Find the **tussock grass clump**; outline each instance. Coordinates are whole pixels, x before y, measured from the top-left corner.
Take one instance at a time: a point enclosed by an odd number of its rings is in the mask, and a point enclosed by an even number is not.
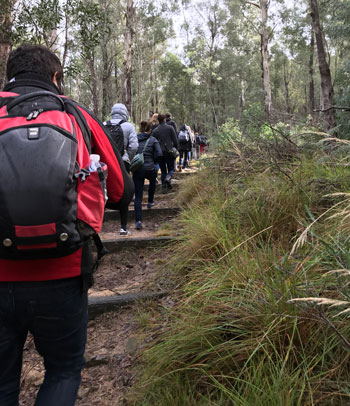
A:
[[[257,173],[248,172],[241,159],[232,171],[206,170],[191,179],[179,198],[184,208],[178,223],[181,235],[172,260],[177,272],[179,290],[176,294],[175,306],[166,314],[167,324],[144,353],[145,366],[142,377],[133,394],[133,404],[147,406],[221,405],[225,406],[346,405],[350,399],[350,362],[350,324],[346,318],[349,312],[333,319],[334,310],[321,305],[322,301],[293,300],[297,298],[329,298],[350,303],[350,292],[346,280],[350,273],[350,244],[344,231],[349,225],[350,204],[339,202],[340,196],[331,196],[325,201],[323,188],[314,187],[321,178],[329,193],[334,189],[345,191],[348,186],[350,173],[346,166],[326,166],[308,158],[276,165],[269,163]],[[308,229],[302,244],[291,254],[292,247],[302,230],[314,220],[314,226]],[[337,211],[329,209],[331,203],[337,202]],[[329,215],[314,219],[328,209]],[[222,167],[227,169],[227,162],[222,162]]]

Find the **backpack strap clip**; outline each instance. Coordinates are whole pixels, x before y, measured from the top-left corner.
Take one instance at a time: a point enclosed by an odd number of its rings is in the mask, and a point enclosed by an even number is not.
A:
[[[84,168],[83,167],[80,171],[74,174],[74,176],[77,180],[80,176],[81,180],[81,182],[85,182],[85,181],[90,175],[90,171],[88,169]]]

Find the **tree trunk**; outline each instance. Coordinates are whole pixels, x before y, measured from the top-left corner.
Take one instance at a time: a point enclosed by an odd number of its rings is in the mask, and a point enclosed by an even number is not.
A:
[[[314,77],[314,51],[315,39],[313,29],[311,32],[310,48],[309,67],[309,104],[308,102],[309,108],[309,113],[313,119],[315,114],[314,109],[315,111],[315,98]]]
[[[123,93],[123,102],[131,116],[132,112],[132,93],[131,82],[132,68],[132,54],[133,32],[134,8],[133,0],[127,0],[125,18],[126,16],[126,25],[124,37],[125,41],[125,51],[124,70]]]
[[[241,83],[241,92],[239,100],[239,108],[238,119],[240,119],[246,103],[246,84],[244,80],[242,78]]]
[[[101,112],[103,121],[107,117],[110,112],[111,106],[111,97],[110,92],[111,86],[110,65],[108,55],[107,47],[107,43],[104,43],[102,47],[102,110]]]
[[[96,75],[94,62],[94,58],[92,56],[88,61],[88,65],[90,73],[91,81],[92,104],[92,108],[93,112],[97,117],[99,113],[98,102],[98,87]]]
[[[320,75],[321,81],[321,109],[326,110],[323,117],[324,121],[324,126],[326,130],[332,129],[336,125],[334,109],[330,108],[333,106],[333,94],[334,94],[330,70],[329,65],[326,59],[326,54],[324,44],[323,35],[321,27],[319,15],[318,4],[317,0],[310,0],[312,24],[316,40],[318,58]]]
[[[268,48],[269,34],[267,24],[268,14],[269,0],[260,0],[261,22],[260,34],[261,40],[262,71],[263,84],[264,88],[264,105],[265,119],[269,121],[271,116],[272,102],[271,90],[270,79],[269,56]]]
[[[289,90],[289,86],[290,78],[289,76],[287,63],[289,63],[285,60],[284,59],[283,68],[283,73],[285,92],[285,97],[286,103],[287,113],[290,114],[292,113],[291,108],[290,97]]]
[[[1,0],[0,17],[0,90],[2,90],[6,82],[6,65],[7,61],[11,48],[11,40],[12,18],[12,11],[15,1],[13,0]]]

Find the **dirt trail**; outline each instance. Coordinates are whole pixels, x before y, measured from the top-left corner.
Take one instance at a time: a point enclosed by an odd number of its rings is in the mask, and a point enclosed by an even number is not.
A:
[[[134,379],[133,368],[138,361],[137,356],[138,350],[143,344],[147,338],[142,342],[140,332],[143,323],[136,303],[101,315],[89,321],[86,354],[87,363],[84,372],[76,406],[127,406],[125,395],[132,384]],[[89,297],[96,297],[116,295],[121,295],[132,292],[160,292],[167,289],[166,267],[168,251],[165,246],[136,248],[125,243],[123,249],[116,253],[112,253],[104,257],[95,277],[95,284],[89,292]],[[126,237],[119,236],[120,225],[118,220],[109,220],[105,222],[101,235],[102,240],[135,240],[167,234],[167,226],[175,217],[168,214],[162,216],[160,211],[154,211],[156,218],[152,217],[152,213],[148,213],[143,222],[144,227],[142,231],[135,230],[134,221],[131,217],[129,223],[131,234]],[[32,406],[37,391],[43,379],[43,366],[40,358],[35,351],[32,339],[28,337],[25,347],[23,364],[20,406]],[[176,190],[166,195],[161,195],[158,187],[156,194],[157,208],[176,207]],[[177,179],[174,183],[184,181],[187,177],[176,174]],[[157,299],[166,305],[169,298]],[[144,203],[145,210],[147,192],[144,192]]]

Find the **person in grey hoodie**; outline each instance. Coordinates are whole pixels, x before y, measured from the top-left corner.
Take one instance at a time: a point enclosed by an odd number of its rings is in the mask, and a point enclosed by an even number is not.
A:
[[[124,153],[122,157],[126,169],[129,173],[130,163],[136,153],[138,149],[138,140],[135,128],[133,124],[128,121],[130,116],[125,105],[121,103],[117,103],[113,105],[111,112],[111,119],[109,122],[113,125],[121,123],[121,127],[123,131],[124,141]],[[120,209],[120,218],[121,222],[120,235],[127,235],[130,233],[127,229],[128,215],[128,205],[123,205]],[[108,124],[104,121],[104,125]]]
[[[135,128],[133,124],[128,121],[130,116],[125,105],[121,103],[117,103],[113,105],[111,112],[111,124],[118,124],[122,121],[121,127],[123,131],[124,139],[124,144],[125,150],[122,157],[128,172],[130,167],[130,163],[136,153],[138,146],[138,140]],[[103,123],[106,125],[107,121]]]

